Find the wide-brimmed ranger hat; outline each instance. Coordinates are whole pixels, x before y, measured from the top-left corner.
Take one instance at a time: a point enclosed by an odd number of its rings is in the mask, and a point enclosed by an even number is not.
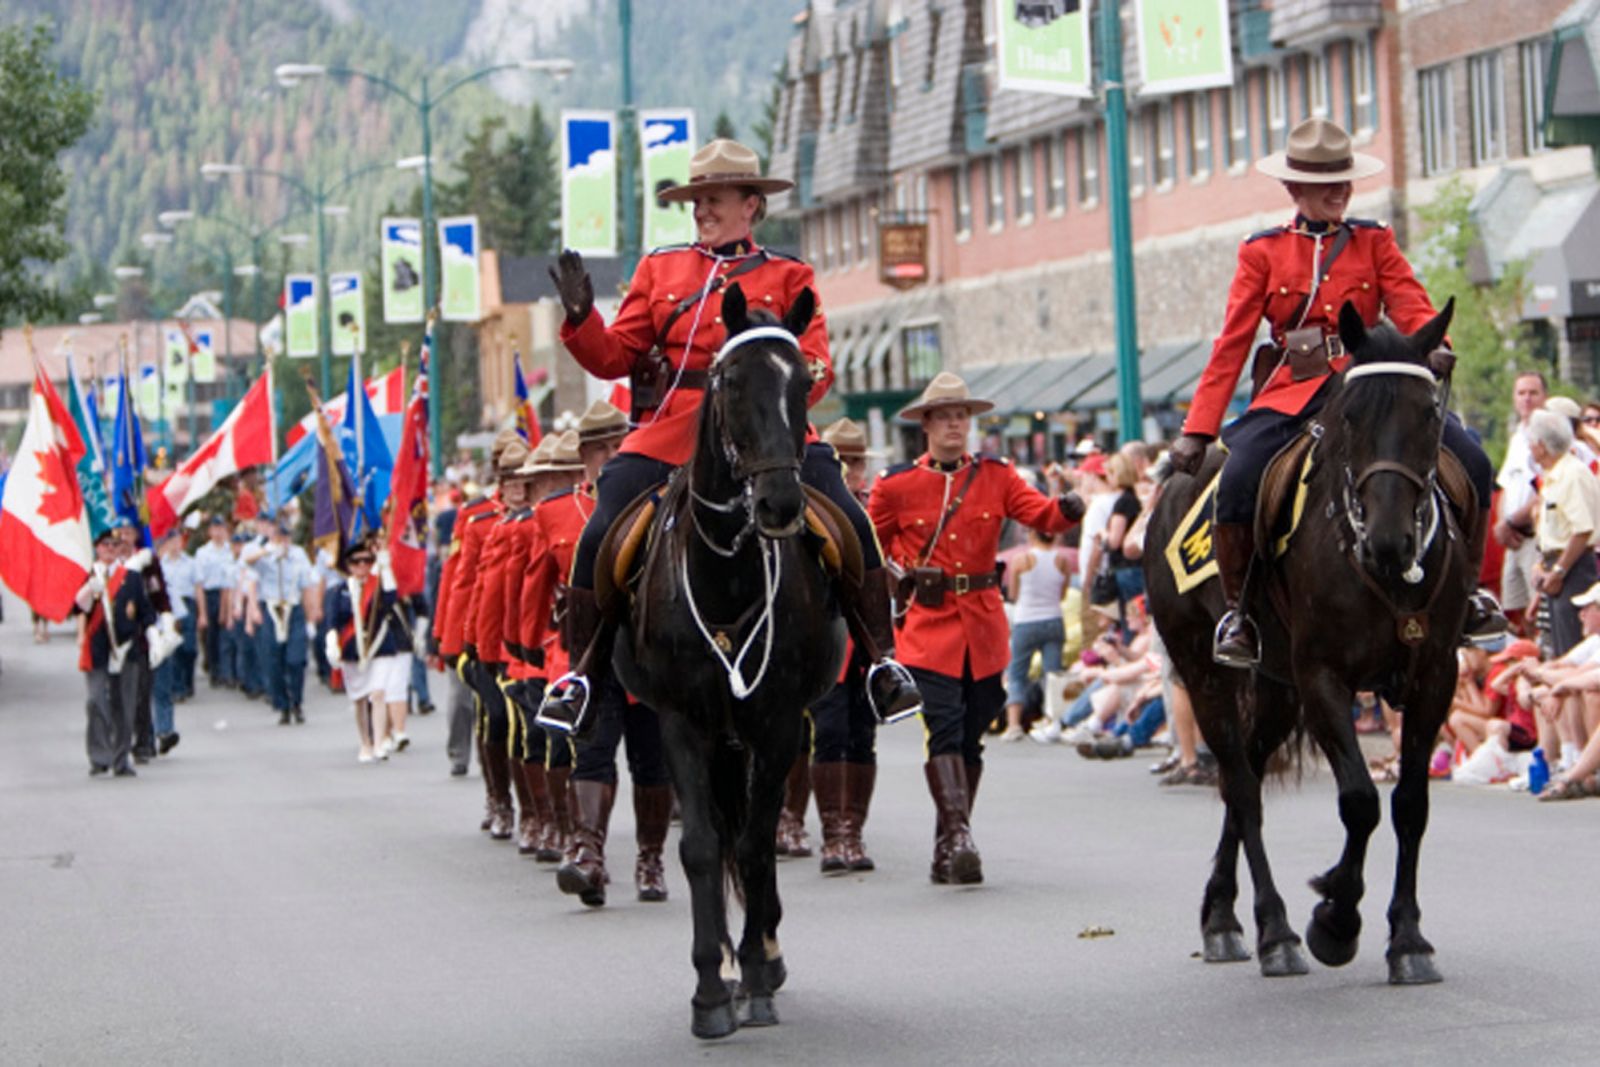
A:
[[[1257,172],[1284,181],[1321,184],[1354,181],[1375,175],[1384,170],[1385,164],[1375,157],[1353,151],[1350,135],[1336,123],[1320,118],[1312,118],[1300,123],[1289,133],[1285,150],[1268,155],[1255,164]]]
[[[596,400],[584,413],[578,424],[577,431],[581,443],[588,444],[624,437],[628,432],[627,415],[618,408],[605,400]]]
[[[526,474],[540,474],[579,471],[585,469],[580,454],[580,436],[578,430],[568,430],[559,435],[544,438],[519,473]]]
[[[859,424],[845,416],[826,427],[821,434],[823,441],[833,447],[841,458],[863,458],[876,454],[868,446],[867,434]]]
[[[556,436],[546,436],[531,450],[526,453],[523,463],[513,473],[520,478],[546,472],[557,441]]]
[[[657,199],[669,203],[691,201],[694,196],[711,189],[725,187],[742,187],[752,189],[762,194],[780,192],[793,187],[793,182],[785,179],[768,177],[761,174],[759,157],[755,151],[733,139],[719,138],[711,141],[695,153],[689,164],[688,182],[657,193]]]
[[[994,408],[994,402],[971,396],[964,380],[952,372],[941,372],[928,385],[919,399],[899,412],[899,418],[914,421],[919,420],[926,413],[940,407],[961,406],[968,408],[971,415],[986,412]]]

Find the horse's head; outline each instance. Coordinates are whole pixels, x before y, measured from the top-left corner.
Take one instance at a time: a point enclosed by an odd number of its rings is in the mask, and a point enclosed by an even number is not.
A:
[[[813,291],[805,288],[781,320],[762,309],[751,311],[737,282],[723,296],[722,315],[729,338],[718,354],[709,385],[709,407],[723,458],[733,479],[745,483],[757,529],[764,537],[787,537],[798,533],[804,523],[804,496],[799,477],[807,429],[807,397],[813,382],[796,340],[810,323],[816,307]]]
[[[1438,315],[1409,337],[1385,323],[1369,331],[1352,305],[1346,301],[1339,315],[1340,338],[1354,360],[1322,421],[1339,435],[1338,455],[1342,456],[1343,501],[1360,562],[1372,572],[1390,577],[1421,573],[1415,569],[1437,529],[1439,515],[1436,488],[1436,469],[1444,418],[1444,391],[1430,364],[1430,354],[1442,344],[1453,312],[1453,298]]]

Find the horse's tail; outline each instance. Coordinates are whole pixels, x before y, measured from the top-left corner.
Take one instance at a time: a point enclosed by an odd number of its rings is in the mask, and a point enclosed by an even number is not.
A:
[[[748,819],[750,762],[748,750],[735,748],[725,742],[716,746],[712,756],[710,776],[713,808],[717,822],[722,864],[726,885],[742,908],[744,904],[744,888],[737,864],[737,843]]]

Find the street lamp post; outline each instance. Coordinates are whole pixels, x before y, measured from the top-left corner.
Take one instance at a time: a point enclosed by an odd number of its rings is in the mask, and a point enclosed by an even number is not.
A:
[[[574,64],[568,59],[525,59],[520,61],[493,65],[458,78],[436,93],[431,92],[428,74],[422,75],[419,91],[414,94],[387,78],[360,69],[303,63],[284,63],[275,68],[276,79],[287,89],[306,81],[323,77],[358,78],[381,87],[411,105],[418,114],[422,130],[422,234],[424,315],[434,307],[437,299],[436,242],[433,202],[431,117],[435,106],[466,85],[507,70],[542,71],[561,79],[572,72]],[[433,476],[440,477],[443,472],[441,402],[446,377],[442,372],[442,351],[435,351],[431,357],[434,361],[428,395],[430,436]]]
[[[318,342],[322,396],[331,396],[331,307],[328,290],[325,218],[330,215],[343,215],[349,210],[346,206],[329,204],[329,198],[359,178],[392,165],[388,163],[369,164],[346,173],[330,184],[323,175],[319,175],[314,186],[295,176],[273,169],[235,164],[208,162],[201,166],[203,177],[214,181],[228,175],[261,175],[275,178],[290,185],[311,203],[316,217],[318,312]]]

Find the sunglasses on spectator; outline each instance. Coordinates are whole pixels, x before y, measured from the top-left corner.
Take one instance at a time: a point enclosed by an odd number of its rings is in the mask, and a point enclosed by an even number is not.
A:
[[[1581,420],[1585,425],[1600,425],[1600,415],[1584,415]]]
[[[356,557],[351,557],[350,562],[353,565],[367,564],[369,565],[375,563],[375,557],[367,556],[358,556]]]

